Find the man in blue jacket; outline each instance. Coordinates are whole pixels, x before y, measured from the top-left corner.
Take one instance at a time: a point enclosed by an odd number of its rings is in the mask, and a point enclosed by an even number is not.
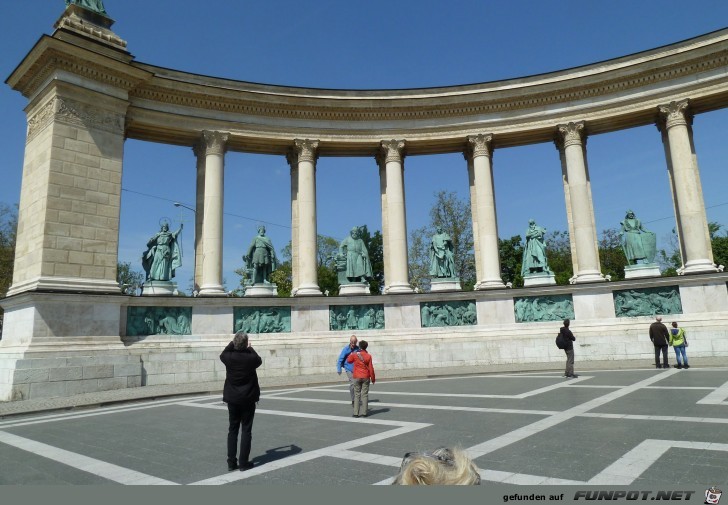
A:
[[[241,331],[236,333],[233,340],[223,351],[220,358],[226,367],[226,376],[223,393],[223,402],[227,403],[229,414],[229,429],[227,439],[227,461],[229,470],[239,469],[243,471],[253,468],[253,464],[249,461],[252,439],[252,428],[256,405],[260,396],[260,390],[256,370],[262,363],[262,359],[249,344],[248,334]],[[238,433],[242,425],[239,465],[237,457],[237,445]]]
[[[347,363],[347,358],[351,352],[355,352],[359,350],[357,344],[358,340],[356,336],[352,335],[350,338],[350,343],[343,348],[337,360],[337,374],[341,374],[343,368],[348,376],[352,407],[354,403],[354,390],[353,367],[353,363]]]

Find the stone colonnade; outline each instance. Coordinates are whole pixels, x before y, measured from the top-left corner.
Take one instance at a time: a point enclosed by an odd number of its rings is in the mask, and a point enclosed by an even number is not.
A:
[[[497,149],[554,140],[560,155],[575,284],[602,282],[587,156],[587,136],[657,122],[664,145],[685,274],[715,271],[691,126],[692,114],[728,107],[727,29],[650,51],[616,60],[551,74],[499,82],[425,90],[346,91],[279,87],[198,76],[134,61],[124,42],[110,30],[113,21],[71,4],[56,25],[55,34],[42,37],[6,81],[28,99],[28,125],[19,213],[15,268],[9,296],[36,291],[67,291],[83,293],[119,293],[116,281],[123,145],[126,138],[192,146],[196,157],[195,284],[201,296],[223,296],[222,265],[224,160],[226,151],[251,152],[287,156],[291,172],[291,209],[294,294],[299,297],[321,295],[317,279],[316,162],[319,156],[375,156],[380,179],[386,294],[410,293],[404,177],[405,156],[464,151],[470,188],[478,290],[504,288],[500,273],[493,153]]]
[[[682,273],[715,272],[712,256],[698,168],[693,147],[687,99],[659,106],[660,119],[658,123],[664,143],[678,226],[678,234],[685,266]],[[604,280],[600,267],[597,237],[587,159],[585,121],[556,125],[555,143],[560,155],[574,272],[573,283],[599,282]],[[197,156],[197,174],[196,271],[195,281],[200,287],[200,296],[217,296],[225,294],[222,288],[222,182],[227,133],[204,131],[193,149]],[[291,169],[291,208],[294,297],[321,295],[316,276],[317,253],[316,170],[319,140],[295,139],[287,156]],[[476,290],[503,288],[498,250],[498,234],[492,159],[494,134],[480,134],[467,137],[464,152],[469,176],[477,277]],[[385,260],[385,294],[412,293],[408,275],[407,231],[405,205],[404,170],[406,140],[382,140],[375,160],[379,166]]]

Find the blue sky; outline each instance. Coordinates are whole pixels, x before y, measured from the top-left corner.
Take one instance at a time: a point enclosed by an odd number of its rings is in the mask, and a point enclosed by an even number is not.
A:
[[[185,71],[247,81],[307,87],[355,89],[412,88],[484,82],[560,70],[635,53],[721,29],[728,25],[728,2],[659,0],[555,1],[425,0],[346,2],[331,0],[203,3],[189,0],[105,0],[105,8],[116,23],[112,29],[128,42],[128,48],[138,61]],[[588,138],[588,156],[598,231],[616,226],[630,207],[664,245],[675,223],[660,135],[653,125]],[[174,228],[183,218],[186,228],[183,234],[184,264],[176,279],[184,289],[192,275],[194,215],[190,211],[174,208],[172,200],[195,206],[195,159],[189,148],[127,140],[125,152],[119,256],[140,269],[140,255],[162,216],[172,219]],[[268,232],[279,251],[290,241],[290,187],[288,166],[284,157],[227,153],[225,181],[224,276],[230,289],[239,282],[234,272],[260,221],[269,222]],[[552,143],[496,150],[494,164],[499,233],[504,238],[523,233],[531,216],[550,231],[567,229],[558,153]],[[342,239],[353,225],[367,224],[371,230],[381,229],[378,170],[371,158],[319,158],[317,176],[319,233]],[[408,231],[426,225],[435,190],[446,189],[468,199],[467,170],[462,154],[408,157],[405,163]],[[694,122],[695,141],[709,220],[728,226],[728,170],[724,169],[728,153],[728,110],[698,115]],[[0,24],[0,73],[6,78],[43,33],[52,34],[52,25],[64,10],[64,0],[44,0],[7,4]],[[0,86],[0,168],[0,202],[15,204],[19,199],[25,131],[24,98],[6,86]]]

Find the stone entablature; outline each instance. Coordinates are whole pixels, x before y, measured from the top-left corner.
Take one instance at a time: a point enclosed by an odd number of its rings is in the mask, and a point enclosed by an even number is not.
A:
[[[43,37],[6,82],[29,98],[52,76],[64,80],[64,74],[72,74],[128,92],[130,107],[127,119],[127,136],[133,138],[193,145],[202,130],[230,131],[230,150],[284,154],[294,138],[317,138],[321,141],[320,154],[374,155],[385,129],[388,137],[404,138],[408,143],[408,154],[461,151],[466,146],[466,137],[487,131],[493,134],[496,147],[511,146],[552,140],[555,125],[583,119],[590,135],[656,122],[658,106],[674,100],[689,98],[692,112],[697,113],[728,106],[728,76],[722,71],[728,64],[728,30],[721,30],[704,36],[609,61],[541,75],[480,84],[422,89],[365,91],[312,89],[258,84],[197,75],[136,62],[128,53],[112,52],[102,46],[87,49],[50,36]]]

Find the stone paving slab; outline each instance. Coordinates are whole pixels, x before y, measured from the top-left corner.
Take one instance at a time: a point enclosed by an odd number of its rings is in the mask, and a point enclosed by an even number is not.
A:
[[[223,381],[187,384],[158,385],[81,394],[67,397],[38,399],[9,402],[0,402],[0,419],[10,416],[41,412],[103,405],[121,402],[195,394],[221,394]],[[379,379],[394,379],[451,376],[456,375],[542,371],[553,372],[562,370],[561,366],[555,367],[553,363],[536,363],[532,364],[512,364],[457,367],[446,367],[429,370],[425,375],[422,370],[397,370],[381,371],[376,374]],[[260,383],[262,388],[329,384],[345,381],[344,375],[337,376],[332,365],[332,373],[299,377],[269,377],[261,378]],[[578,373],[591,370],[625,369],[650,367],[652,363],[647,363],[641,360],[621,361],[592,361],[581,363],[577,359],[576,368]],[[704,366],[725,366],[725,358],[696,358],[690,361],[695,367]]]
[[[257,484],[318,485],[387,484],[396,473],[404,453],[444,446],[463,446],[475,460],[484,482],[529,485],[617,485],[650,488],[679,485],[700,493],[712,485],[726,485],[728,472],[719,473],[728,463],[728,388],[728,368],[695,366],[690,370],[586,370],[578,380],[561,378],[556,371],[387,381],[389,396],[375,385],[371,390],[370,415],[365,419],[352,418],[346,383],[266,388],[258,405],[253,432],[252,460],[257,466],[248,472],[227,472],[225,458],[227,410],[218,393],[177,396],[118,403],[100,407],[9,416],[0,421],[0,464],[12,466],[0,482],[18,485],[42,483],[67,484],[99,483],[228,486]],[[711,375],[710,386],[679,386],[701,375]],[[473,397],[479,383],[493,396],[512,396],[507,399]],[[520,387],[530,381],[534,389],[514,396],[514,383]],[[680,405],[682,417],[676,417],[669,412],[670,405]],[[537,412],[534,405],[549,407]],[[706,408],[712,416],[700,414]]]

